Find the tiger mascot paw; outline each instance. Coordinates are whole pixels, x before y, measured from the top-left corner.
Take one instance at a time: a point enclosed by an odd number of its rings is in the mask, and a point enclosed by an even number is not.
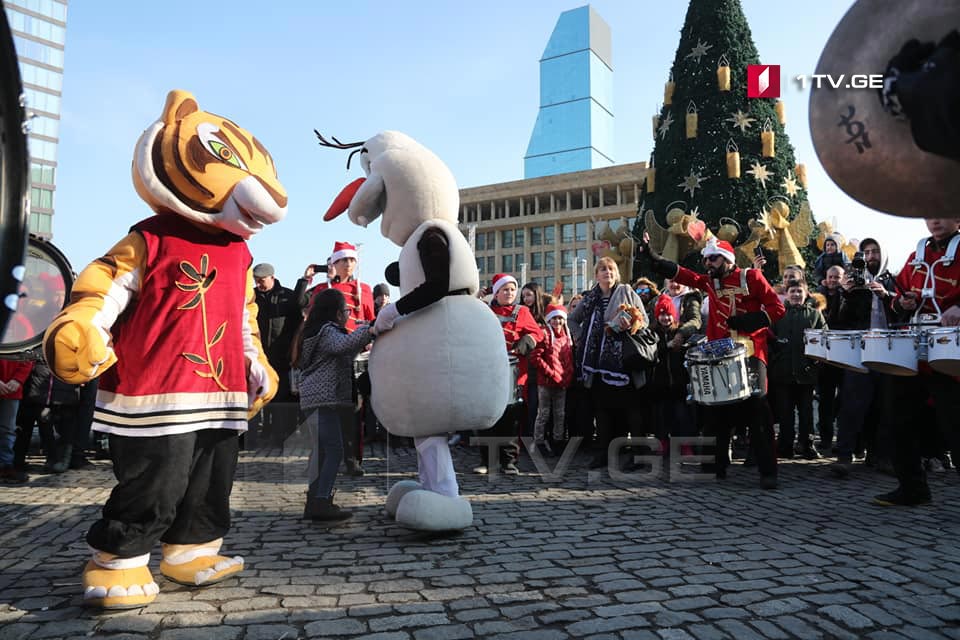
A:
[[[143,607],[151,603],[156,599],[159,589],[147,566],[118,569],[103,568],[91,559],[84,568],[82,582],[84,590],[83,601],[84,606],[98,607],[104,609],[126,609]]]
[[[179,584],[193,587],[213,585],[239,573],[244,567],[244,560],[241,556],[228,557],[218,554],[219,544],[213,545],[164,545],[163,559],[160,564],[160,571],[167,579]]]
[[[84,384],[97,377],[117,361],[117,356],[109,345],[109,335],[97,327],[62,314],[56,319],[48,330],[44,342],[44,349],[46,357],[57,377],[70,384]]]

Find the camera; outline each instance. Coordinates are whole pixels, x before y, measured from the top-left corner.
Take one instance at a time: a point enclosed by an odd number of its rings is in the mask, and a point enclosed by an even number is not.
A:
[[[866,277],[865,272],[866,268],[866,264],[863,252],[858,251],[854,255],[850,266],[849,273],[854,286],[859,287],[865,286],[866,282]]]
[[[328,273],[328,264],[313,264],[312,267],[315,273]]]

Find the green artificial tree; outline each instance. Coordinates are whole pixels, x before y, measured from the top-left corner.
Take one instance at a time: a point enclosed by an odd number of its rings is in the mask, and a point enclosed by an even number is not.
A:
[[[690,0],[678,47],[664,94],[664,104],[653,120],[655,142],[650,161],[651,170],[640,197],[635,235],[650,232],[653,248],[686,265],[700,269],[699,250],[711,233],[735,245],[740,266],[748,266],[758,245],[767,259],[766,276],[771,279],[779,277],[778,257],[794,262],[790,239],[799,250],[806,249],[814,224],[807,198],[803,166],[798,166],[780,116],[782,107],[774,98],[747,98],[747,66],[761,63],[739,0]],[[772,131],[774,155],[765,157],[761,134],[765,130]],[[651,272],[642,255],[634,270],[641,274]],[[724,66],[729,74],[729,90],[721,84]]]

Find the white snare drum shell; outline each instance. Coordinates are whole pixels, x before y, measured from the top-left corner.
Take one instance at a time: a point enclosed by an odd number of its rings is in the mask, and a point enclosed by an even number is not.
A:
[[[876,372],[899,376],[912,376],[917,374],[920,351],[920,337],[915,331],[891,330],[870,330],[863,335],[863,346],[862,363],[871,370]]]
[[[804,355],[807,357],[817,361],[823,362],[827,361],[826,347],[824,339],[824,332],[820,329],[804,329]]]
[[[960,376],[960,327],[946,327],[942,328],[928,329],[925,333],[927,348],[927,360],[931,368],[938,372],[953,376]]]
[[[856,372],[865,373],[869,371],[862,363],[862,332],[858,331],[838,330],[828,330],[823,333],[825,346],[826,360],[828,364]]]

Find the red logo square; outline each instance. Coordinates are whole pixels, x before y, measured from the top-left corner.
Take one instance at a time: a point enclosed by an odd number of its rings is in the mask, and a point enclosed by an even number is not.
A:
[[[780,65],[747,65],[747,98],[778,98],[780,95]]]

